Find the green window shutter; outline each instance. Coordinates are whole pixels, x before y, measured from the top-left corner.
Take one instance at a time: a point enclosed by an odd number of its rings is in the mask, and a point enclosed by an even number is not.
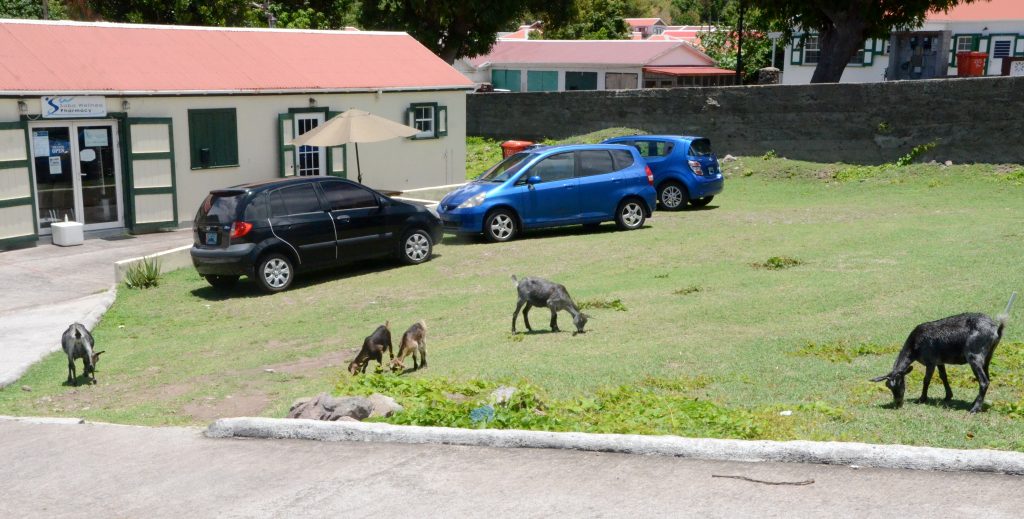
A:
[[[326,148],[327,166],[327,175],[343,178],[347,178],[347,145],[340,145]],[[325,113],[327,122],[341,113],[339,112],[329,112]]]
[[[492,70],[492,84],[495,89],[506,89],[513,92],[517,92],[521,91],[521,71],[517,70]]]
[[[533,92],[542,91],[557,91],[557,79],[558,75],[557,71],[527,71],[527,91]]]
[[[190,146],[191,169],[203,169],[215,167],[238,166],[237,125],[236,111],[233,107],[226,109],[196,109],[188,111]]]
[[[448,135],[447,122],[447,106],[437,106],[435,109],[435,128],[436,136],[440,137]]]
[[[293,135],[294,115],[291,113],[283,113],[278,115],[279,172],[279,177],[287,177],[295,175],[295,151],[294,146],[290,143]]]

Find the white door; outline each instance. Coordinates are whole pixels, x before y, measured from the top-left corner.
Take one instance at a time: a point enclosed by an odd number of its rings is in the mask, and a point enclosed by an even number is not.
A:
[[[988,66],[987,75],[1002,75],[1002,68],[1003,58],[1012,56],[1012,47],[1015,41],[1015,37],[1011,36],[994,36],[991,41],[991,49]]]
[[[301,176],[326,175],[326,147],[300,146],[296,155],[296,175]],[[315,128],[325,121],[325,113],[316,113],[294,114],[294,138]]]
[[[124,227],[121,186],[121,165],[116,124],[112,121],[89,121],[73,122],[54,121],[30,125],[33,176],[38,209],[39,234],[50,234],[50,224],[65,220],[83,223],[85,230]]]

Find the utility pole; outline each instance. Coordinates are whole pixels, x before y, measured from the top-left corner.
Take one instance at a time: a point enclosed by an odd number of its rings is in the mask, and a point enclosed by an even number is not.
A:
[[[43,0],[41,1],[42,13],[42,19],[44,20],[48,20],[49,18],[49,0]]]
[[[744,17],[746,8],[744,0],[739,0],[739,16],[738,25],[737,48],[736,82],[736,84],[741,85],[743,84],[743,79],[742,75],[743,67],[743,57],[742,48],[744,29]]]

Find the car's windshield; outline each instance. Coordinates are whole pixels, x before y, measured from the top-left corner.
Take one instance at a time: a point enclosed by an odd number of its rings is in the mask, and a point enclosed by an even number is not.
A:
[[[517,153],[507,158],[493,167],[478,178],[478,180],[492,182],[503,182],[508,180],[518,172],[528,161],[531,155],[528,153]]]

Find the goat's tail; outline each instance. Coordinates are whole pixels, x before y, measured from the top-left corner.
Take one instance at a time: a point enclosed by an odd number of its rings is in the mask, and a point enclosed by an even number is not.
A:
[[[997,320],[999,324],[998,333],[1001,338],[1002,335],[1002,331],[1009,319],[1010,313],[1012,309],[1014,303],[1017,297],[1017,293],[1015,290],[1011,295],[1005,309],[1002,313],[997,316]]]
[[[516,275],[512,273],[511,277],[511,281],[512,281],[514,285],[518,285],[518,280]]]

